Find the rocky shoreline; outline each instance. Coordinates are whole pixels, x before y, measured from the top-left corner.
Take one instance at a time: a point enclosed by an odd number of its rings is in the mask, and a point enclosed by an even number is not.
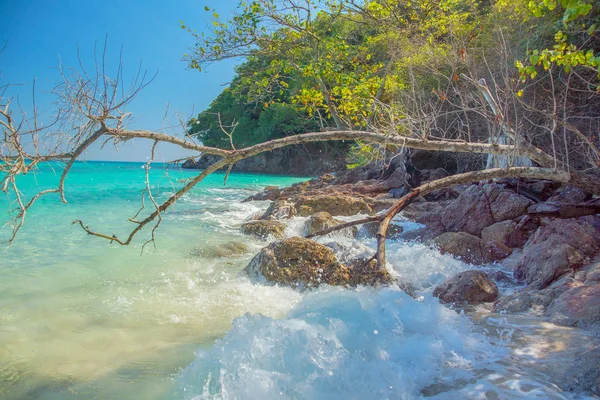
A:
[[[449,305],[488,303],[493,311],[500,313],[527,313],[544,318],[557,325],[581,328],[600,336],[600,200],[574,187],[561,186],[549,181],[507,179],[485,182],[476,182],[438,191],[420,198],[405,209],[401,215],[419,224],[420,228],[404,232],[398,227],[387,235],[393,240],[416,241],[428,244],[473,266],[473,270],[456,275],[434,289],[434,295]],[[395,283],[411,294],[411,288],[393,280],[386,272],[377,272],[372,254],[348,255],[334,243],[323,244],[302,237],[285,238],[285,221],[296,216],[308,217],[304,227],[305,236],[339,224],[338,216],[373,215],[388,209],[416,183],[440,178],[449,175],[444,169],[418,171],[410,168],[404,160],[397,160],[382,166],[378,163],[336,175],[329,174],[282,189],[270,187],[244,201],[268,200],[272,202],[267,211],[242,225],[242,232],[264,238],[271,236],[278,240],[265,247],[248,265],[246,272],[256,279],[303,288],[317,286],[322,283],[351,286]],[[600,396],[600,348],[594,348],[587,357],[594,360],[592,371],[579,385],[580,389]],[[378,225],[376,221],[358,229],[354,227],[344,229],[346,236],[375,235]],[[500,297],[497,284],[509,282],[515,289],[512,294]],[[501,268],[492,273],[483,273],[480,266],[497,265]]]

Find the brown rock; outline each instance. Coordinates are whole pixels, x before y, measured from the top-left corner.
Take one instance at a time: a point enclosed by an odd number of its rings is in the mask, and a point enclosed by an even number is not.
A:
[[[551,221],[545,226],[540,227],[525,244],[521,258],[514,271],[514,275],[517,280],[524,281],[533,288],[542,289],[567,272],[575,270],[586,262],[590,258],[597,254],[600,248],[600,217],[582,217],[575,219],[556,219]]]
[[[522,247],[526,240],[526,236],[525,233],[517,229],[517,223],[508,219],[507,221],[498,222],[483,229],[481,233],[481,237],[484,242],[497,244],[511,248],[518,247]]]
[[[379,227],[379,222],[370,222],[362,225],[362,228],[360,232],[360,235],[367,238],[372,238],[376,237]],[[401,226],[390,223],[386,233],[386,237],[391,239],[396,238],[403,232],[403,228]]]
[[[295,204],[290,201],[286,200],[275,200],[269,207],[265,212],[261,218],[263,220],[273,220],[288,219],[294,217],[298,214]]]
[[[354,197],[346,195],[317,195],[315,196],[302,196],[298,198],[297,207],[301,216],[307,216],[315,213],[324,211],[334,216],[337,215],[347,216],[359,214],[372,214],[373,212],[371,208],[363,198],[359,197]]]
[[[452,232],[466,232],[472,235],[479,236],[484,228],[493,224],[496,222],[492,215],[485,191],[480,187],[476,185],[472,185],[465,191],[444,210],[441,217],[441,222],[447,231]]]
[[[567,326],[573,326],[581,328],[600,328],[600,283],[592,285],[588,285],[571,288],[563,293],[551,304],[546,313],[554,323]]]
[[[247,222],[241,225],[241,231],[243,234],[252,235],[261,239],[266,240],[270,236],[271,236],[277,239],[281,239],[285,237],[285,233],[286,225],[283,223],[278,221],[264,220],[253,221]]]
[[[490,211],[495,221],[502,221],[514,219],[526,213],[527,209],[533,202],[527,198],[511,191],[502,189],[499,185],[489,184],[484,186],[486,193],[487,199],[490,205]]]
[[[490,302],[496,300],[498,296],[498,289],[495,283],[490,280],[484,272],[472,270],[457,274],[440,285],[434,290],[433,295],[438,298],[443,302],[447,303],[464,302],[471,303]]]
[[[560,385],[563,388],[572,392],[591,392],[596,396],[600,396],[600,346],[597,346],[579,355],[567,369]]]
[[[309,235],[322,230],[330,228],[343,223],[343,221],[337,220],[332,217],[329,213],[325,212],[320,212],[308,217],[310,218],[306,221],[304,230],[307,235]],[[359,229],[355,226],[341,230],[340,232],[346,234],[350,236],[356,236],[357,230]]]
[[[297,237],[294,237],[275,242],[264,248],[253,258],[245,270],[251,277],[256,278],[261,275],[271,282],[285,285],[305,287],[314,287],[324,283],[332,285],[345,285],[351,282],[350,269],[338,262],[334,253],[330,248],[314,241]]]
[[[494,246],[484,242],[482,239],[464,232],[447,232],[437,237],[433,242],[438,245],[441,252],[451,254],[468,263],[477,265],[486,264],[491,262],[500,260],[507,257],[508,253]]]

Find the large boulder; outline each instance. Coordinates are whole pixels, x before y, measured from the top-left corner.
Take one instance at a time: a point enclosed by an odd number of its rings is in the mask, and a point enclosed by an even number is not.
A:
[[[434,289],[433,295],[445,303],[460,303],[465,302],[471,304],[485,302],[491,302],[497,299],[498,295],[498,288],[495,283],[491,281],[485,273],[475,270],[470,270],[458,274],[452,277]]]
[[[485,242],[481,239],[475,236],[462,232],[449,232],[441,234],[433,241],[439,248],[442,253],[447,253],[455,256],[467,263],[477,265],[486,264],[506,258],[510,254],[505,251],[491,244]]]
[[[254,236],[264,240],[268,239],[269,237],[273,237],[277,239],[281,239],[285,237],[285,233],[286,225],[283,223],[278,221],[264,220],[258,220],[247,222],[241,225],[241,233]]]
[[[486,193],[482,187],[476,185],[472,185],[466,190],[455,200],[446,207],[441,216],[441,222],[447,231],[452,232],[466,232],[475,236],[479,236],[484,228],[493,224],[496,222],[493,216],[488,202]]]
[[[347,285],[351,280],[350,269],[338,261],[333,250],[326,246],[311,240],[298,237],[294,237],[275,242],[264,248],[253,258],[245,270],[253,279],[262,276],[268,281],[279,284],[300,287],[314,287],[324,283],[332,285]]]
[[[296,206],[301,216],[308,216],[315,213],[324,211],[334,216],[349,216],[359,214],[372,214],[373,212],[371,208],[365,199],[361,197],[354,197],[346,195],[326,195],[304,196],[300,196],[297,200]]]
[[[343,223],[344,222],[333,218],[329,213],[325,212],[319,212],[309,217],[305,224],[304,230],[305,234],[309,235],[322,230],[328,229]],[[355,225],[352,227],[346,228],[340,231],[342,233],[349,236],[355,236],[358,229]]]
[[[567,272],[575,270],[586,263],[600,251],[600,217],[593,216],[571,219],[556,219],[539,228],[529,239],[524,247],[521,259],[515,268],[514,275],[517,280],[523,281],[533,288],[541,290]]]
[[[480,236],[483,229],[497,222],[514,219],[526,213],[527,207],[531,205],[532,201],[523,196],[519,195],[496,184],[487,184],[482,186],[478,185],[473,185],[468,188],[443,211],[442,216],[442,222],[448,232],[466,232],[475,236]]]

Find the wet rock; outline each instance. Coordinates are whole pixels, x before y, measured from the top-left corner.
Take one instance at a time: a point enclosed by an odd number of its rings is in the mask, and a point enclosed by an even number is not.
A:
[[[498,222],[483,229],[481,233],[481,237],[484,242],[498,244],[496,245],[506,246],[510,248],[519,247],[523,246],[527,238],[525,233],[517,228],[518,226],[516,222],[509,220],[506,221]]]
[[[339,262],[334,253],[329,247],[308,239],[294,237],[275,242],[264,248],[253,258],[244,271],[257,280],[262,275],[267,281],[284,285],[304,287],[314,287],[324,283],[332,285],[347,285],[351,280],[350,269]]]
[[[433,295],[438,298],[443,302],[448,303],[465,302],[471,304],[485,302],[491,302],[497,299],[498,295],[498,289],[495,283],[490,280],[485,273],[475,270],[471,270],[460,273],[452,277],[434,289]]]
[[[245,254],[249,251],[248,247],[244,242],[230,241],[232,242],[221,243],[210,247],[194,249],[191,254],[206,258],[226,258],[233,257]]]
[[[333,218],[329,213],[325,212],[319,212],[309,217],[305,224],[304,230],[305,234],[309,235],[319,231],[333,227],[343,223],[344,222]],[[346,228],[338,232],[350,236],[355,236],[358,229],[355,225],[352,227]]]
[[[397,201],[395,199],[391,198],[377,198],[373,199],[367,199],[367,201],[369,205],[375,213],[377,213],[388,209],[394,205],[395,205]]]
[[[572,392],[588,392],[600,397],[600,346],[596,346],[580,355],[577,358],[567,369],[561,383],[561,387]]]
[[[586,272],[585,279],[586,283],[594,283],[599,282],[600,284],[600,262],[596,262],[596,263],[591,265],[587,270]]]
[[[349,284],[351,286],[357,286],[361,285],[376,286],[388,284],[392,283],[394,280],[387,270],[377,270],[377,262],[375,259],[371,259],[365,256],[355,258],[347,264],[350,267],[351,277]],[[404,286],[400,286],[407,294],[411,295]]]
[[[455,256],[467,263],[478,265],[485,264],[503,259],[507,257],[509,253],[506,252],[493,245],[488,244],[478,237],[462,232],[447,232],[437,237],[434,242],[439,248],[442,253],[447,253]]]
[[[305,216],[324,211],[334,216],[338,215],[345,216],[360,214],[372,214],[373,212],[371,208],[363,198],[359,197],[354,197],[346,195],[318,195],[314,196],[302,196],[298,198],[296,205],[300,215]]]
[[[293,202],[286,200],[275,200],[269,207],[265,212],[261,218],[263,220],[274,220],[289,219],[294,217],[298,214],[296,206]]]
[[[514,279],[505,272],[499,270],[496,270],[492,271],[486,272],[487,276],[493,281],[498,283],[513,284],[515,283]]]
[[[375,238],[377,234],[379,227],[379,222],[370,222],[362,225],[361,229],[359,231],[359,236],[366,238]],[[389,239],[395,239],[403,232],[403,228],[401,226],[391,223],[389,223],[387,231],[385,236]]]
[[[583,265],[600,250],[600,217],[582,217],[575,219],[556,219],[551,221],[545,226],[540,227],[530,238],[524,246],[522,256],[514,271],[514,275],[517,280],[523,281],[533,288],[542,289],[567,272],[572,271]]]
[[[532,290],[523,290],[500,299],[494,304],[494,312],[500,312],[517,313],[530,312],[535,315],[543,316],[546,308],[553,300],[552,294],[548,292]]]
[[[244,234],[251,235],[259,238],[265,240],[269,237],[273,237],[277,239],[281,239],[285,237],[285,233],[286,225],[283,223],[278,221],[264,220],[253,221],[247,222],[241,225],[241,232]]]
[[[600,282],[593,285],[584,285],[566,290],[559,296],[556,299],[547,310],[546,315],[550,317],[552,322],[560,325],[577,327],[582,328],[600,328]]]

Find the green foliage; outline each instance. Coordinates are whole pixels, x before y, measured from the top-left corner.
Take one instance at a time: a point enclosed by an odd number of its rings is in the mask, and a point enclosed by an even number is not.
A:
[[[368,164],[375,159],[376,152],[374,147],[365,143],[361,141],[357,141],[349,150],[346,159],[348,163],[346,166],[349,169],[360,167]]]
[[[519,71],[522,80],[533,79],[537,76],[539,67],[548,70],[554,66],[560,67],[568,73],[575,68],[582,70],[595,71],[600,80],[600,53],[597,47],[597,28],[600,23],[600,11],[598,3],[591,0],[532,0],[527,4],[533,16],[541,20],[545,19],[553,21],[555,29],[553,46],[542,49],[534,49],[529,52],[529,58],[526,62],[516,61],[516,66]],[[596,40],[596,47],[592,47],[594,42]],[[596,81],[596,87],[600,89]]]

